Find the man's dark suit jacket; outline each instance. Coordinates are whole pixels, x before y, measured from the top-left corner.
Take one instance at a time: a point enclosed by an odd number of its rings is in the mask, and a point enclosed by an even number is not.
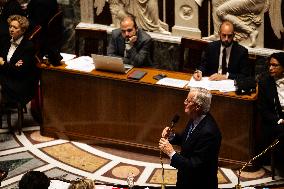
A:
[[[151,38],[146,32],[139,28],[137,32],[137,41],[135,42],[133,47],[129,50],[128,51],[126,56],[123,60],[125,64],[130,64],[136,67],[147,66],[148,66],[152,65],[151,56],[151,52],[152,40]],[[122,36],[121,31],[120,29],[116,29],[112,31],[112,36],[109,44],[107,50],[107,55],[111,56],[115,56],[124,57],[125,44],[125,40]]]
[[[45,30],[50,19],[57,13],[58,9],[58,4],[56,0],[31,0],[28,5],[27,9],[27,13],[31,23],[33,26],[37,25],[41,25],[44,31]]]
[[[221,134],[215,121],[213,117],[208,113],[201,121],[196,127],[190,135],[186,142],[185,140],[188,132],[189,127],[186,128],[183,133],[179,135],[177,133],[175,136],[170,142],[173,144],[179,145],[181,146],[181,150],[180,154],[177,153],[172,157],[170,165],[178,169],[177,177],[177,181],[176,185],[178,189],[187,189],[191,188],[196,189],[217,189],[218,187],[217,173],[218,169],[218,156],[221,143]],[[188,125],[191,123],[189,121]]]
[[[46,55],[48,55],[49,62],[54,65],[59,65],[62,58],[60,54],[60,49],[62,45],[63,39],[63,21],[61,17],[56,18],[60,20],[54,21],[57,23],[52,26],[54,28],[48,28],[48,23],[55,15],[59,10],[59,6],[56,0],[31,0],[28,5],[27,10],[27,14],[31,24],[30,30],[32,31],[35,26],[39,25],[42,27],[40,33],[39,38],[40,48],[40,52],[38,55],[40,58]]]
[[[24,38],[19,45],[12,56],[9,63],[7,61],[7,55],[11,44],[9,38],[6,38],[1,41],[0,51],[0,55],[5,61],[4,65],[0,65],[0,73],[2,89],[1,91],[3,95],[7,98],[8,102],[12,102],[13,103],[17,102],[26,103],[31,100],[34,94],[37,84],[38,72],[35,63],[35,54],[34,50],[33,43]],[[23,60],[22,66],[16,67],[15,65],[19,60]]]
[[[251,67],[248,62],[248,50],[234,41],[232,45],[232,47],[228,64],[228,71],[229,75],[228,78],[231,79],[236,79],[242,77],[246,77],[251,75]],[[219,41],[216,41],[209,43],[208,47],[203,53],[201,59],[201,64],[199,69],[203,72],[203,76],[209,76],[215,73],[218,73],[219,61],[221,43],[220,39]]]

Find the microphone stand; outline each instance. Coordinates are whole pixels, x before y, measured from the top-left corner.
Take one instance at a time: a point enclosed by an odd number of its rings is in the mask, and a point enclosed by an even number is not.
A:
[[[161,177],[162,175],[162,180],[161,189],[165,189],[165,182],[164,173],[164,169],[162,155],[162,150],[160,150],[160,159],[162,170]],[[175,122],[173,121],[172,120],[171,125],[169,132],[171,132],[174,126]]]
[[[275,147],[280,141],[277,139],[275,139],[271,145],[270,145],[264,150],[259,154],[255,156],[246,163],[243,165],[241,169],[239,169],[238,178],[238,182],[236,186],[235,184],[235,189],[240,189],[242,188],[240,184],[240,179],[241,173],[246,166],[253,161],[257,159],[263,155],[269,150],[275,148]]]

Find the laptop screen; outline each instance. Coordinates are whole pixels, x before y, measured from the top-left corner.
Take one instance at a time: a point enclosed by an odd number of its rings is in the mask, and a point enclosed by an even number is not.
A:
[[[130,65],[126,65],[123,63],[123,59],[118,57],[107,56],[101,55],[92,54],[92,57],[95,65],[95,69],[97,70],[101,70],[113,72],[122,73],[126,73],[134,66]]]

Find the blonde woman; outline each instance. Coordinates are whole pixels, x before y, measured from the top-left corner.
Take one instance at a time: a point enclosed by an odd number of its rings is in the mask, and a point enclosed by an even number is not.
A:
[[[23,16],[17,15],[13,15],[8,18],[9,32],[10,36],[5,38],[1,38],[0,45],[0,74],[2,90],[1,89],[2,97],[2,104],[13,104],[20,103],[24,105],[30,101],[33,97],[35,90],[36,83],[37,79],[37,69],[35,63],[35,52],[33,43],[29,40],[25,34],[29,26],[29,22],[27,18]]]

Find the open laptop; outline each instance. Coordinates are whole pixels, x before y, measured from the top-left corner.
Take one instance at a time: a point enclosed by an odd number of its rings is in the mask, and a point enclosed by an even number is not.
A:
[[[122,73],[126,73],[132,69],[133,67],[133,65],[124,64],[123,61],[123,59],[118,57],[106,56],[102,55],[92,54],[92,57],[95,65],[95,69],[97,70],[101,70],[113,72]]]

